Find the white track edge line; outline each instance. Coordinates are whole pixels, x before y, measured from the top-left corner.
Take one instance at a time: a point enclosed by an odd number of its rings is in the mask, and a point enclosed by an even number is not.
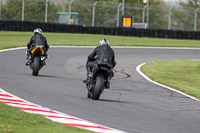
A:
[[[195,48],[181,47],[148,47],[134,46],[110,46],[113,48],[117,48],[128,49],[132,48],[130,49],[177,49],[178,51],[178,49],[182,50],[187,49],[196,50],[200,50],[200,48]],[[98,46],[51,46],[49,47],[56,48],[95,48]]]
[[[141,71],[141,67],[147,63],[143,63],[141,64],[136,67],[137,72],[141,75],[147,80],[152,83],[165,88],[172,91],[176,92],[190,98],[197,101],[200,101],[200,100],[192,96],[178,90],[165,85],[159,83],[154,81],[147,76],[142,72]]]
[[[179,50],[188,50],[186,49],[191,50],[200,50],[200,48],[196,48],[180,47],[145,47],[129,46],[111,46],[112,48],[127,49],[164,49]],[[96,46],[51,46],[50,44],[50,48],[96,48]],[[18,47],[16,48],[11,48],[0,50],[0,52],[4,52],[8,51],[17,50],[26,49],[26,47]]]

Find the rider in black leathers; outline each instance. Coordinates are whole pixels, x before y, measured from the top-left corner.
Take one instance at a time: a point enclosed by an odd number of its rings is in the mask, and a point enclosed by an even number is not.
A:
[[[43,51],[44,49],[45,55],[44,55],[47,59],[47,52],[49,48],[49,44],[48,46],[46,38],[42,35],[42,30],[39,28],[38,28],[34,30],[34,36],[32,36],[28,44],[27,45],[27,57],[28,63],[27,61],[26,65],[30,65],[29,64],[31,61],[31,54],[32,56],[31,52],[35,47],[37,45],[44,46]]]
[[[114,76],[113,69],[114,68],[116,64],[115,59],[115,55],[113,49],[109,46],[109,42],[108,40],[104,38],[99,41],[99,45],[101,46],[96,47],[92,53],[88,56],[87,62],[86,64],[87,76],[86,80],[83,80],[84,83],[87,83],[88,82],[92,72],[92,69],[98,64],[107,64],[111,68],[108,75],[109,75],[107,80],[107,84],[105,86],[106,88],[110,88],[110,81],[113,76]]]

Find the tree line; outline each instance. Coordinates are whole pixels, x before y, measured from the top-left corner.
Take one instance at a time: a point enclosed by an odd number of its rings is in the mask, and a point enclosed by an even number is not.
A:
[[[195,14],[200,4],[200,0],[187,0],[184,2],[180,2],[175,5],[169,5],[162,0],[149,0],[149,28],[154,29],[169,29],[169,16],[171,11],[170,25],[171,29],[180,30],[193,30],[194,24]],[[95,26],[108,27],[116,27],[117,23],[117,14],[118,8],[120,5],[119,16],[120,20],[122,16],[122,5],[119,4],[122,3],[122,0],[74,0],[71,7],[71,12],[78,12],[79,14],[81,25],[87,26],[91,26],[92,22],[94,3],[97,1],[95,8]],[[45,22],[45,14],[46,0],[25,0],[24,5],[24,21]],[[142,23],[142,20],[145,19],[145,24],[147,21],[147,9],[144,7],[148,4],[143,2],[143,0],[125,0],[125,9],[124,13],[128,16],[132,16],[135,23]],[[22,21],[22,0],[6,0],[6,2],[1,4],[1,20],[13,20]],[[56,21],[56,13],[60,11],[64,11],[69,12],[69,5],[71,0],[59,1],[61,0],[53,0],[48,3],[48,14],[47,18],[48,22],[55,23]],[[143,11],[145,11],[145,15],[143,19]],[[200,26],[197,25],[197,29],[200,29]],[[121,24],[121,20],[119,23]]]

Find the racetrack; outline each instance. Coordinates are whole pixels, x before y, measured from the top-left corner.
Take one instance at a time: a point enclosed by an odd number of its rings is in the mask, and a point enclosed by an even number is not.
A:
[[[81,81],[86,77],[85,64],[86,60],[89,53],[92,52],[93,48],[79,48],[57,47],[55,48],[50,48],[48,53],[50,57],[47,61],[47,65],[40,72],[38,77],[32,76],[30,68],[25,66],[25,49],[3,52],[0,53],[0,88],[1,88],[11,93],[28,101],[77,117],[103,125],[124,131],[134,133],[199,133],[200,129],[200,102],[153,84],[143,78],[140,74],[136,72],[136,68],[140,63],[158,60],[185,59],[200,59],[200,49],[172,49],[150,48],[114,48],[117,62],[115,76],[111,82],[111,89],[105,90],[101,96],[99,101],[94,101],[86,98],[87,91],[85,86]]]

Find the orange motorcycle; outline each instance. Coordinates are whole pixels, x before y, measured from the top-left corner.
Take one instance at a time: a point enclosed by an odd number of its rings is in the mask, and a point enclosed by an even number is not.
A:
[[[39,72],[40,69],[45,65],[47,64],[45,62],[46,58],[45,53],[43,49],[43,46],[41,46],[37,45],[31,52],[32,55],[30,60],[31,60],[30,64],[29,65],[32,70],[32,75],[37,76]]]

